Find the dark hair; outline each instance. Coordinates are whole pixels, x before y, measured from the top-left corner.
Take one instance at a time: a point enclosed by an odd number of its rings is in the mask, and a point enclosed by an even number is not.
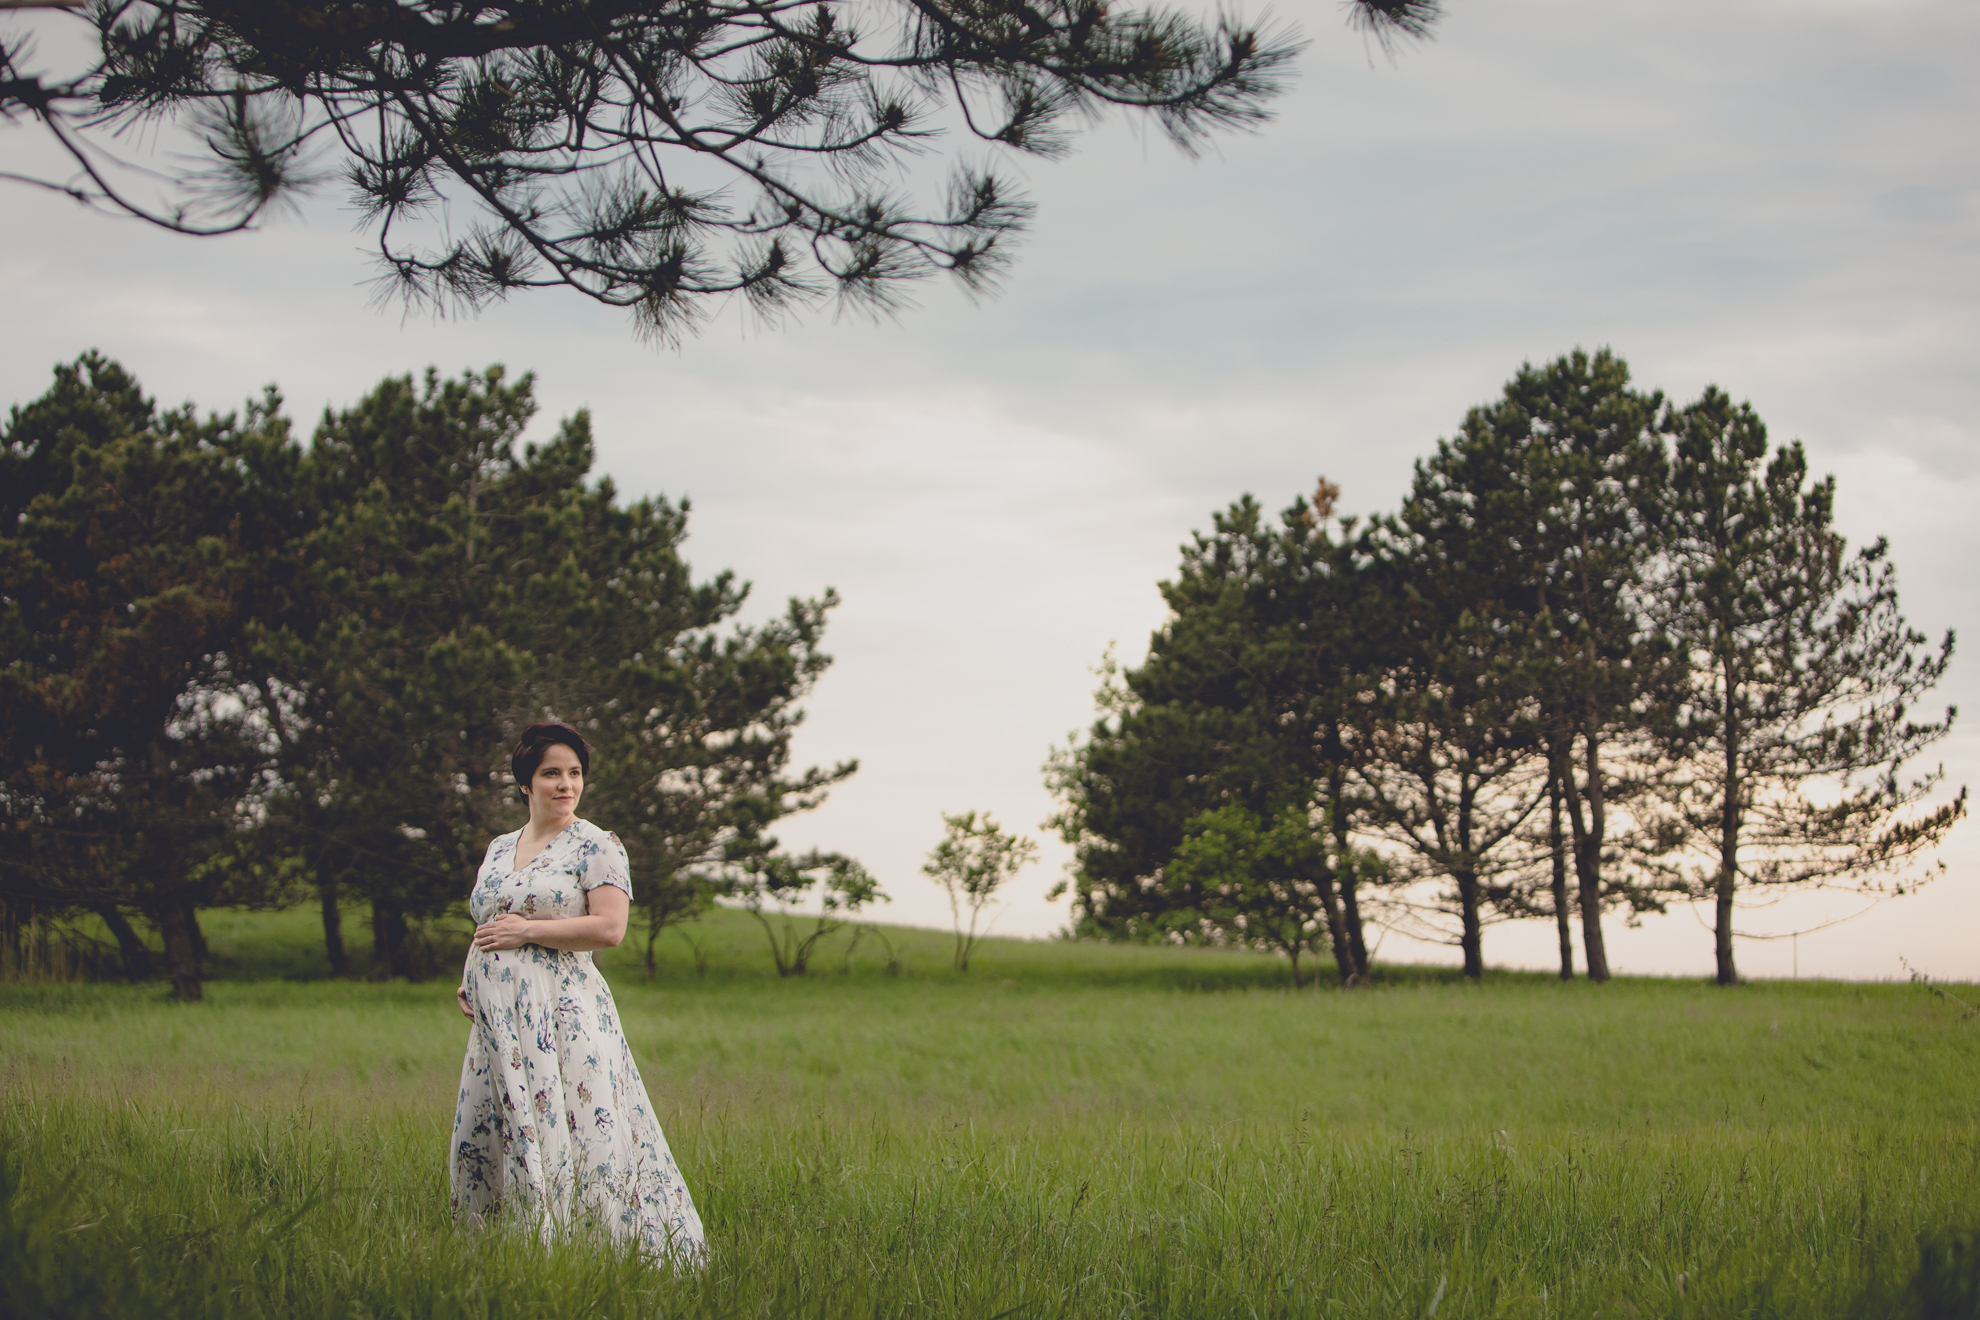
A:
[[[581,771],[589,775],[589,746],[579,732],[568,723],[552,720],[537,722],[524,731],[513,752],[511,763],[512,772],[519,795],[527,800],[524,785],[530,783],[549,747],[558,743],[569,747],[577,754]]]

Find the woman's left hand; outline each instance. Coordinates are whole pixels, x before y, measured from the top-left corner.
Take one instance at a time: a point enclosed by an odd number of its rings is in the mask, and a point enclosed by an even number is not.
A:
[[[528,942],[527,933],[530,924],[526,918],[514,913],[504,913],[477,927],[474,934],[474,946],[481,951],[514,949]]]

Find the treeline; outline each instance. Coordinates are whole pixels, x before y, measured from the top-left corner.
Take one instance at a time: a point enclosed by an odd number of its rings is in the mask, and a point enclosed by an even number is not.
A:
[[[547,715],[575,722],[596,749],[585,813],[611,822],[632,855],[648,937],[701,910],[718,887],[761,901],[826,885],[856,906],[874,893],[871,877],[844,856],[782,854],[768,831],[781,816],[815,805],[855,764],[793,771],[789,745],[804,696],[829,663],[820,641],[835,595],[792,600],[781,617],[754,627],[734,622],[748,589],[727,572],[696,582],[682,553],[688,505],[621,499],[608,480],[593,480],[589,418],[580,411],[541,444],[520,443],[533,409],[531,378],[511,381],[499,367],[453,380],[390,378],[299,443],[273,391],[235,415],[160,410],[121,367],[93,354],[58,369],[48,394],[10,412],[0,447],[0,733],[0,914],[9,926],[94,912],[116,937],[129,976],[152,975],[151,927],[178,995],[199,997],[205,952],[198,915],[203,908],[319,902],[331,969],[348,974],[341,904],[361,898],[370,910],[377,958],[394,975],[433,973],[424,924],[465,898],[489,838],[517,822],[506,756],[519,729]]]
[[[1338,489],[1325,481],[1273,521],[1247,495],[1184,548],[1179,574],[1161,587],[1171,615],[1139,667],[1105,666],[1098,722],[1054,754],[1046,773],[1062,805],[1053,823],[1077,851],[1072,887],[1078,932],[1095,936],[1232,943],[1282,952],[1300,980],[1303,954],[1329,954],[1344,985],[1368,977],[1371,924],[1456,942],[1468,976],[1482,975],[1484,929],[1494,921],[1538,917],[1556,924],[1563,979],[1574,976],[1576,926],[1587,976],[1608,978],[1602,915],[1659,911],[1670,901],[1713,900],[1718,981],[1736,982],[1732,919],[1741,893],[1758,885],[1915,883],[1904,868],[1964,814],[1965,791],[1931,806],[1939,775],[1905,768],[1953,722],[1915,711],[1951,660],[1953,634],[1934,647],[1903,619],[1884,541],[1851,552],[1833,525],[1834,478],[1811,479],[1800,443],[1773,446],[1759,417],[1715,388],[1685,406],[1633,387],[1621,358],[1578,351],[1544,367],[1528,366],[1421,462],[1399,511],[1361,522],[1333,517]]]

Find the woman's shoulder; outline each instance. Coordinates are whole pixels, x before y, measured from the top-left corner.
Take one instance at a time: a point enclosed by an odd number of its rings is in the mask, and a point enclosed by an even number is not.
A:
[[[491,840],[487,850],[488,854],[493,855],[508,848],[513,848],[520,838],[523,832],[523,826],[515,830],[494,836]]]
[[[624,846],[615,834],[587,821],[578,820],[571,831],[575,852],[571,854],[574,870],[582,872],[581,886],[588,892],[601,885],[612,885],[623,889],[630,898],[632,891],[629,876],[630,860]]]
[[[576,840],[582,843],[590,843],[602,846],[624,847],[616,834],[587,820],[579,818],[574,821]]]

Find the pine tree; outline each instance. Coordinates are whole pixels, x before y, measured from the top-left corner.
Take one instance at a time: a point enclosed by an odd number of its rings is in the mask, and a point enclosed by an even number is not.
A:
[[[655,498],[623,504],[610,483],[589,480],[594,448],[586,414],[571,417],[542,445],[519,440],[534,411],[533,380],[493,369],[456,380],[393,378],[321,425],[302,469],[307,523],[292,544],[298,585],[285,610],[256,634],[260,705],[280,744],[286,793],[276,813],[316,872],[332,967],[349,966],[341,947],[338,893],[355,890],[370,902],[378,957],[397,975],[432,972],[418,929],[467,894],[490,836],[512,827],[516,807],[507,754],[521,728],[547,716],[573,722],[595,746],[585,810],[618,831],[633,863],[649,955],[660,931],[703,910],[720,884],[723,864],[764,853],[763,831],[781,816],[813,806],[854,764],[788,773],[800,701],[829,663],[820,646],[833,595],[791,602],[783,617],[754,627],[727,627],[748,590],[727,573],[697,584],[680,552],[688,510]]]
[[[1598,981],[1609,977],[1600,913],[1615,902],[1652,910],[1662,901],[1648,869],[1622,875],[1612,863],[1619,843],[1655,847],[1647,840],[1619,837],[1617,813],[1644,790],[1633,769],[1650,733],[1668,708],[1680,661],[1645,609],[1667,461],[1654,427],[1662,396],[1632,390],[1627,365],[1612,353],[1575,351],[1543,367],[1525,366],[1506,386],[1501,401],[1470,411],[1460,432],[1423,463],[1397,521],[1426,547],[1439,547],[1422,572],[1493,628],[1497,640],[1481,643],[1523,663],[1534,727],[1567,820],[1566,846],[1575,873],[1587,974]]]
[[[1123,673],[1110,669],[1100,695],[1102,718],[1053,756],[1046,775],[1062,807],[1051,823],[1076,849],[1075,905],[1081,930],[1118,937],[1225,940],[1232,928],[1214,913],[1229,906],[1196,883],[1210,871],[1170,871],[1171,859],[1220,809],[1238,808],[1267,833],[1279,829],[1287,811],[1299,812],[1315,845],[1300,854],[1311,873],[1284,894],[1296,905],[1315,904],[1344,985],[1368,977],[1359,867],[1368,860],[1348,842],[1357,799],[1351,794],[1344,728],[1357,680],[1356,580],[1350,549],[1328,531],[1334,491],[1323,482],[1318,505],[1298,500],[1272,527],[1254,499],[1242,498],[1185,548],[1179,575],[1161,588],[1172,612],[1142,665]]]
[[[149,959],[124,913],[134,909],[161,934],[176,996],[201,998],[206,954],[197,909],[214,904],[280,901],[289,878],[275,862],[234,849],[240,833],[261,811],[269,749],[242,706],[247,628],[274,587],[270,564],[285,532],[278,493],[289,486],[297,456],[273,393],[238,415],[199,418],[190,408],[161,413],[122,367],[92,353],[60,368],[47,395],[10,413],[0,452],[0,741],[6,769],[0,791],[0,895],[13,903],[97,911],[118,937],[133,973]]]
[[[1660,427],[1671,439],[1676,457],[1663,539],[1665,608],[1692,661],[1683,719],[1667,728],[1662,742],[1679,770],[1668,795],[1676,838],[1710,859],[1698,887],[1714,899],[1717,982],[1738,981],[1733,942],[1734,904],[1744,887],[1854,881],[1869,884],[1933,846],[1965,811],[1965,788],[1940,806],[1924,805],[1942,774],[1907,777],[1904,766],[1950,730],[1955,711],[1923,721],[1911,712],[1944,673],[1955,643],[1950,629],[1936,650],[1899,613],[1895,572],[1882,539],[1852,555],[1833,524],[1834,478],[1811,482],[1799,442],[1771,449],[1764,425],[1751,409],[1712,387],[1695,404],[1666,410]]]
[[[1484,591],[1468,539],[1425,520],[1416,528],[1382,518],[1368,534],[1373,606],[1363,612],[1373,664],[1365,674],[1367,698],[1357,705],[1355,772],[1366,789],[1365,827],[1410,858],[1401,878],[1448,880],[1450,889],[1436,905],[1455,921],[1466,977],[1483,977],[1483,928],[1515,862],[1521,831],[1546,794],[1540,735],[1520,655],[1521,637]]]
[[[282,613],[263,621],[256,648],[259,708],[279,742],[285,794],[276,818],[291,827],[292,846],[310,858],[324,906],[326,945],[333,968],[346,966],[336,896],[354,890],[370,903],[376,958],[395,975],[420,977],[434,971],[420,928],[468,893],[489,837],[506,829],[514,792],[507,785],[507,751],[527,694],[524,680],[569,610],[551,585],[565,558],[558,499],[589,459],[565,438],[524,455],[514,450],[532,409],[528,377],[511,383],[497,370],[455,381],[388,379],[353,407],[325,416],[299,475],[308,518],[289,547],[297,585]]]

